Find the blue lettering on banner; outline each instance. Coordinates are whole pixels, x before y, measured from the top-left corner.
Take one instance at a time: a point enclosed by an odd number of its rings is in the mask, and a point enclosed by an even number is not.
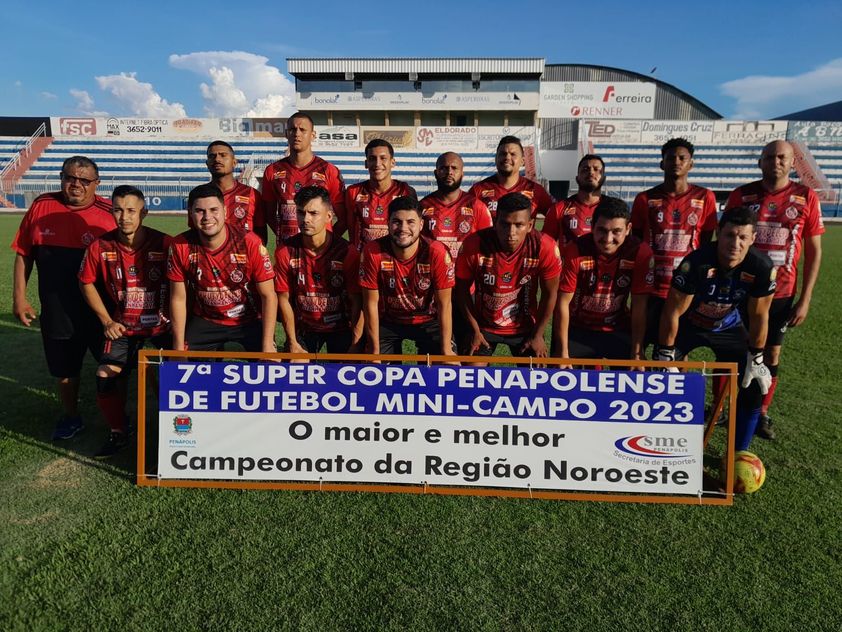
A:
[[[166,362],[161,367],[159,410],[185,412],[374,414],[384,416],[432,415],[443,414],[465,417],[523,418],[607,422],[643,422],[657,424],[703,425],[705,381],[702,374],[634,371],[598,371],[500,367],[475,367],[333,364],[234,363]]]

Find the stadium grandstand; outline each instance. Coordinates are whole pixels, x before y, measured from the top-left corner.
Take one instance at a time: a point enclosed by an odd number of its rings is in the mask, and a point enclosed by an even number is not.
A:
[[[721,201],[738,185],[760,177],[757,162],[761,147],[771,140],[787,139],[795,145],[797,178],[818,190],[826,217],[842,214],[842,121],[814,120],[804,112],[769,121],[731,121],[676,87],[649,76],[615,68],[575,64],[547,64],[543,58],[289,58],[288,69],[296,82],[297,108],[311,114],[316,124],[315,152],[341,169],[346,184],[368,178],[361,151],[372,138],[385,138],[395,146],[397,165],[393,174],[425,195],[434,189],[433,169],[436,157],[445,150],[457,151],[464,157],[466,185],[494,173],[493,154],[500,137],[513,133],[525,142],[527,175],[543,182],[557,199],[574,192],[577,160],[586,153],[598,153],[606,160],[606,191],[631,202],[635,194],[662,181],[660,146],[671,137],[682,136],[697,145],[691,181],[715,191]],[[58,189],[60,164],[68,155],[85,154],[99,163],[104,193],[119,184],[132,184],[147,192],[152,210],[181,210],[188,191],[209,178],[204,165],[206,144],[217,137],[228,141],[238,154],[239,178],[257,187],[266,165],[285,154],[284,119],[224,118],[151,119],[150,118],[60,117],[0,118],[0,207],[25,208],[41,192]],[[839,111],[826,105],[820,113]]]

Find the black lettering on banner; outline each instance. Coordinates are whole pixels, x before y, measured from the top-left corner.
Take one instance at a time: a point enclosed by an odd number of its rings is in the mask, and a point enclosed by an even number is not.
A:
[[[289,434],[293,439],[302,440],[309,438],[312,433],[312,426],[307,422],[303,420],[299,420],[290,425],[289,430]]]

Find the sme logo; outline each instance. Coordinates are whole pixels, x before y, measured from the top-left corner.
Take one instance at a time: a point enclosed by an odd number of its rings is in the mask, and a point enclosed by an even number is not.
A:
[[[96,134],[96,119],[92,118],[60,118],[59,123],[60,131],[62,135],[78,135],[87,136]]]
[[[687,439],[670,437],[659,437],[644,435],[638,435],[618,439],[614,444],[617,449],[628,454],[653,458],[668,458],[688,456]]]

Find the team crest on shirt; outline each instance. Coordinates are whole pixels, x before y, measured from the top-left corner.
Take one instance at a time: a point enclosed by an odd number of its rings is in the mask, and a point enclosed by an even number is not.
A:
[[[470,231],[471,227],[470,223],[467,221],[463,221],[458,225],[458,229],[460,233],[466,234]]]
[[[94,235],[89,232],[85,232],[81,237],[81,239],[84,245],[90,245],[95,239]]]
[[[102,259],[108,262],[113,262],[118,260],[118,256],[116,252],[106,251],[101,253]]]
[[[445,228],[449,229],[451,228],[453,224],[453,220],[449,217],[444,219],[442,223]]]
[[[798,213],[798,209],[793,206],[791,206],[786,209],[785,214],[787,218],[791,220],[795,220],[798,216],[799,212]]]
[[[510,283],[512,280],[512,274],[511,272],[507,272],[503,274],[501,278],[504,283]]]
[[[375,215],[378,216],[383,216],[384,214],[384,210],[382,206],[380,205],[379,204],[375,210]]]
[[[236,206],[233,212],[233,213],[236,218],[241,219],[245,218],[246,214],[246,209],[240,206]]]
[[[247,264],[248,260],[247,259],[247,255],[239,253],[230,253],[230,259],[231,263],[238,264]]]
[[[230,280],[235,283],[239,283],[243,281],[244,276],[242,271],[238,269],[234,269],[230,275]]]
[[[135,265],[130,265],[127,271],[128,276],[135,277],[137,276],[137,269]]]
[[[617,279],[616,283],[617,287],[621,288],[625,288],[629,286],[630,282],[630,277],[627,275],[620,275]]]
[[[333,287],[338,288],[342,286],[344,282],[343,276],[340,274],[333,274],[331,278],[330,282]]]
[[[148,272],[148,276],[149,280],[154,282],[160,279],[161,275],[159,268],[152,266]]]
[[[687,219],[687,223],[691,226],[696,226],[698,222],[698,217],[696,213],[690,213]]]
[[[778,207],[776,203],[772,202],[771,201],[768,205],[768,209],[770,212],[774,212],[777,211]]]
[[[301,190],[302,186],[303,185],[299,182],[296,182],[294,185],[294,189],[296,193]]]
[[[431,280],[427,276],[418,277],[416,282],[419,289],[423,291],[428,290],[431,286]]]

